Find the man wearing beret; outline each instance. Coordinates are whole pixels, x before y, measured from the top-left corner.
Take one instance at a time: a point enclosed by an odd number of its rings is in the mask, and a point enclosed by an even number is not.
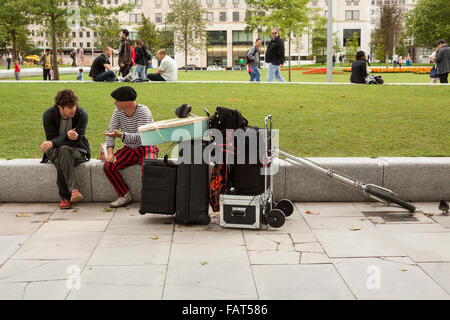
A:
[[[153,122],[152,116],[151,112],[147,106],[136,103],[137,94],[135,90],[128,86],[124,86],[112,91],[111,96],[115,99],[114,103],[116,107],[114,111],[107,131],[105,131],[107,151],[106,160],[103,168],[105,173],[118,195],[118,199],[111,203],[109,207],[116,208],[125,206],[132,202],[132,197],[128,187],[121,175],[118,171],[135,164],[138,164],[142,166],[145,158],[157,159],[158,155],[158,150],[157,146],[143,146],[138,131],[139,127]],[[114,142],[116,137],[121,138],[125,146],[114,154]]]

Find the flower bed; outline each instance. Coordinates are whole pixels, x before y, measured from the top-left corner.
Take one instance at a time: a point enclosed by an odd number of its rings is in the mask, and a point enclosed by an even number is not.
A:
[[[302,72],[302,74],[326,74],[327,70],[326,68],[316,68],[311,70]],[[343,74],[343,72],[335,71],[333,70],[332,74]]]
[[[406,73],[425,74],[429,74],[431,70],[432,67],[407,67],[399,68],[401,67],[391,68],[385,68],[369,67],[368,69],[373,73]],[[351,72],[351,68],[343,68],[342,70],[345,72]]]
[[[311,70],[315,68],[300,68],[296,67],[298,68],[292,68],[290,69],[291,71],[306,70]],[[279,70],[283,71],[288,71],[289,69],[287,68],[284,68]]]

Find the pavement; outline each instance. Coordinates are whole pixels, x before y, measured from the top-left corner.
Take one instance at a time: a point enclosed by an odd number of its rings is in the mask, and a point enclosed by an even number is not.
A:
[[[138,214],[139,203],[134,203],[126,208],[110,210],[107,203],[80,203],[72,210],[60,211],[55,203],[0,203],[0,299],[275,299],[450,299],[450,216],[443,216],[437,208],[438,203],[414,203],[418,209],[412,216],[402,208],[386,207],[377,203],[304,203],[295,203],[295,211],[280,229],[255,230],[225,229],[218,226],[218,216],[214,216],[209,226],[182,226],[174,224],[173,216]]]

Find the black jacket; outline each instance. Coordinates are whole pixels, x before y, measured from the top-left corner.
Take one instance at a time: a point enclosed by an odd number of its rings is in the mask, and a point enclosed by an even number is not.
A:
[[[265,61],[268,63],[283,64],[285,61],[285,51],[284,42],[280,36],[276,38],[271,40],[268,45],[265,54]]]
[[[147,50],[145,46],[141,46],[143,47],[136,47],[135,50],[135,64],[137,64],[147,66],[148,64],[149,56],[148,58]]]
[[[357,60],[352,63],[352,71],[350,81],[353,83],[365,83],[365,78],[366,78],[368,74],[367,75],[366,61],[361,60]]]
[[[65,135],[59,135],[59,131],[61,116],[57,106],[53,106],[46,110],[43,115],[43,124],[47,141],[52,141],[55,148],[63,145],[67,145],[71,147],[79,147],[84,149],[87,151],[86,160],[89,160],[91,155],[90,152],[89,142],[85,136],[86,129],[88,121],[88,114],[85,110],[78,106],[74,116],[72,119],[72,127],[76,129],[78,136],[78,140],[71,140]],[[48,160],[46,154],[44,153],[41,163],[46,163]]]
[[[437,73],[438,75],[443,74],[450,72],[450,47],[446,44],[440,48],[437,53],[436,56]]]

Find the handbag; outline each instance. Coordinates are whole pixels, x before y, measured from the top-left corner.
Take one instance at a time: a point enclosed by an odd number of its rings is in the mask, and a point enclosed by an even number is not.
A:
[[[435,78],[439,77],[437,75],[437,71],[434,65],[430,71],[430,78]]]

